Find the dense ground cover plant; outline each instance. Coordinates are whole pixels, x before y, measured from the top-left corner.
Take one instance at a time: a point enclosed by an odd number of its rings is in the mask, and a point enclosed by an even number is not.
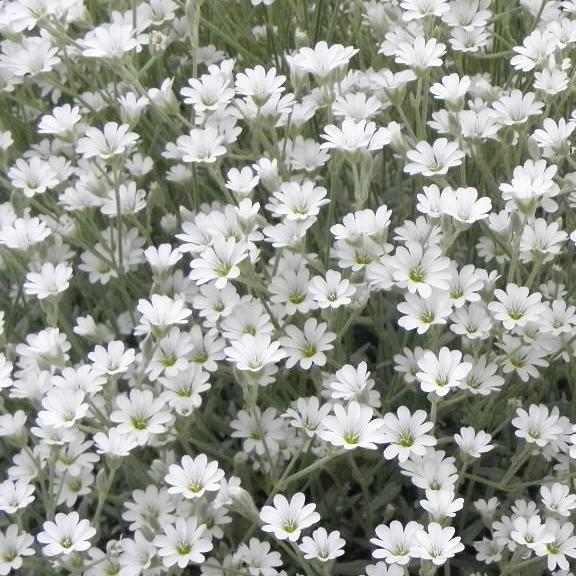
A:
[[[347,576],[569,574],[576,560],[576,291],[575,287],[576,127],[576,1],[562,0],[0,0],[0,574],[113,576],[200,574],[204,576]]]

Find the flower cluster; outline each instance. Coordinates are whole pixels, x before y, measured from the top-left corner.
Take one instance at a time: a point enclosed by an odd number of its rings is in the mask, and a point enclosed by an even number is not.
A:
[[[0,0],[0,575],[156,576],[194,573],[203,576],[395,576],[548,574],[572,576],[576,558],[576,296],[573,260],[576,247],[576,0],[567,0],[39,0]]]

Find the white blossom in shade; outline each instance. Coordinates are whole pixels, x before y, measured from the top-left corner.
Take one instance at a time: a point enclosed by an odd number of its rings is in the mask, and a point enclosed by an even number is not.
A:
[[[313,48],[307,47],[300,48],[298,52],[288,59],[289,65],[299,72],[309,73],[321,80],[325,79],[333,72],[346,66],[350,60],[359,51],[351,46],[345,47],[340,44],[335,44],[330,46],[324,41],[320,41]]]
[[[540,447],[544,447],[549,443],[556,440],[563,431],[559,423],[560,414],[558,408],[555,406],[550,410],[547,406],[543,405],[530,404],[527,411],[522,408],[516,409],[516,416],[511,423],[516,428],[515,433],[517,437],[525,439],[527,443],[535,444]]]
[[[109,122],[104,125],[103,131],[93,127],[88,128],[84,136],[78,140],[76,147],[76,151],[86,159],[97,157],[104,160],[108,160],[114,156],[122,154],[131,149],[140,137],[136,133],[129,131],[130,127],[128,124],[119,124],[115,122]]]
[[[217,460],[209,461],[205,454],[199,454],[195,459],[185,454],[181,461],[181,465],[173,464],[169,466],[169,472],[165,478],[166,483],[170,485],[167,491],[171,494],[182,494],[184,498],[191,499],[200,498],[207,492],[213,492],[219,490],[220,486],[220,482],[224,476],[224,471],[219,468]]]
[[[292,542],[296,542],[300,537],[302,531],[320,521],[320,515],[315,510],[317,506],[313,503],[305,504],[305,497],[303,493],[298,492],[289,500],[281,494],[275,494],[273,501],[273,506],[265,506],[261,509],[260,516],[263,531],[273,533],[276,538],[280,540],[287,539]]]
[[[108,343],[106,348],[100,345],[96,346],[93,351],[88,354],[88,359],[92,362],[95,373],[111,375],[120,374],[126,371],[135,360],[135,350],[130,348],[126,349],[122,341],[113,341]]]
[[[423,527],[420,523],[413,521],[408,522],[404,527],[401,522],[394,520],[389,525],[383,524],[378,525],[375,530],[376,537],[369,540],[377,548],[372,552],[372,556],[377,559],[383,559],[389,564],[398,564],[403,567],[408,564],[412,558],[418,558],[417,550],[418,542],[417,536],[423,531]]]
[[[300,367],[306,370],[310,368],[313,364],[320,366],[324,366],[326,362],[326,355],[323,353],[333,349],[332,341],[336,338],[336,334],[327,331],[327,323],[320,323],[314,318],[308,318],[304,324],[303,330],[293,325],[288,325],[285,330],[287,335],[278,339],[287,357],[286,367],[291,368],[298,362]]]
[[[491,435],[481,430],[477,432],[473,427],[462,427],[459,432],[460,433],[454,435],[454,440],[463,454],[473,458],[479,458],[484,453],[488,452],[495,447],[489,443],[492,439]]]
[[[61,555],[68,555],[74,552],[82,552],[88,550],[91,546],[90,539],[96,535],[96,529],[91,526],[89,521],[85,519],[80,520],[78,512],[74,511],[67,514],[61,513],[56,514],[53,521],[45,521],[43,524],[43,529],[37,536],[37,541],[44,545],[42,550],[44,554],[49,557]]]
[[[313,531],[312,537],[306,536],[303,537],[299,547],[304,554],[304,559],[316,559],[322,562],[327,562],[336,558],[344,554],[343,548],[346,543],[344,539],[340,537],[340,532],[336,530],[328,533],[325,528],[321,527]]]
[[[402,473],[410,478],[413,485],[424,490],[432,490],[453,489],[458,478],[457,469],[454,463],[456,458],[450,457],[446,457],[446,453],[441,450],[436,450],[432,447],[429,448],[424,456],[420,456],[414,455],[405,462],[400,462],[400,466]]]
[[[347,279],[343,278],[340,272],[333,270],[328,270],[325,277],[319,276],[313,277],[310,282],[309,289],[312,298],[317,304],[319,308],[337,308],[350,304],[351,298],[356,292],[356,287]]]
[[[419,174],[426,176],[444,175],[453,167],[458,166],[462,163],[465,153],[459,149],[458,144],[454,142],[450,142],[445,138],[439,138],[431,145],[425,141],[417,142],[416,149],[410,150],[406,154],[409,161],[404,167],[404,171],[412,175]]]
[[[14,481],[8,479],[0,484],[0,510],[8,515],[15,514],[17,511],[25,508],[35,500],[34,493],[35,489],[33,485],[28,483],[25,479],[21,479]]]
[[[29,272],[26,276],[26,281],[24,285],[24,290],[27,294],[35,296],[40,300],[55,296],[58,294],[67,290],[69,286],[69,282],[73,274],[73,268],[64,263],[59,263],[55,266],[48,262],[43,264],[40,272]]]
[[[529,288],[511,283],[506,286],[506,291],[499,289],[495,290],[494,295],[497,301],[493,301],[488,304],[489,310],[493,313],[495,318],[500,321],[507,330],[511,330],[517,327],[524,327],[530,322],[537,322],[542,314],[545,312],[545,307],[541,300],[542,296],[538,291],[529,295]]]
[[[17,524],[10,524],[3,533],[0,530],[0,575],[4,576],[8,575],[11,571],[17,571],[22,567],[24,558],[36,554],[32,546],[34,542],[34,537],[26,532],[21,532]]]
[[[151,567],[153,561],[158,555],[158,551],[154,544],[145,537],[142,531],[135,531],[133,539],[125,538],[121,540],[122,551],[119,557],[119,562],[121,566],[121,571],[127,574],[131,574],[139,575],[145,570]]]
[[[282,567],[282,559],[280,553],[275,551],[271,551],[271,545],[267,542],[261,541],[256,538],[250,538],[248,544],[244,543],[240,544],[235,555],[235,559],[245,564],[251,576],[275,576],[278,572],[277,568]]]
[[[231,435],[234,438],[240,438],[244,439],[243,450],[248,453],[255,451],[257,455],[261,456],[267,453],[273,454],[278,453],[279,443],[286,438],[285,423],[279,418],[276,409],[269,407],[263,413],[258,406],[248,412],[245,410],[240,410],[237,414],[236,418],[229,423],[233,431]]]
[[[146,196],[146,192],[142,189],[138,189],[135,182],[131,181],[124,184],[120,184],[117,190],[110,190],[107,196],[100,201],[100,210],[103,214],[112,218],[117,218],[118,214],[122,215],[133,215],[145,209],[147,205]]]
[[[282,416],[289,419],[289,424],[295,428],[303,430],[308,438],[313,438],[320,426],[322,421],[331,411],[331,407],[328,403],[321,405],[319,399],[315,395],[307,398],[300,397]]]
[[[504,374],[516,373],[523,382],[528,382],[530,378],[538,378],[540,373],[537,367],[547,367],[549,364],[545,358],[548,354],[545,349],[529,344],[525,344],[523,340],[508,334],[503,334],[502,339],[497,345],[504,353],[498,357],[498,359]]]
[[[213,246],[209,246],[202,251],[199,257],[191,261],[190,266],[192,270],[189,275],[192,280],[195,280],[198,285],[213,281],[216,289],[223,289],[229,280],[237,278],[240,274],[239,264],[248,256],[246,249],[248,247],[242,243],[238,243],[233,239],[226,239],[219,237],[215,241]]]
[[[357,121],[351,118],[345,118],[342,123],[341,127],[332,124],[324,126],[324,133],[320,136],[326,141],[320,145],[320,149],[332,149],[347,153],[352,153],[363,150],[368,151],[380,150],[392,140],[388,130],[383,127],[378,128],[374,122],[368,122],[364,119]]]
[[[459,387],[461,383],[466,377],[472,368],[472,364],[467,362],[462,362],[462,354],[459,350],[451,351],[446,347],[442,347],[437,355],[430,351],[426,351],[418,361],[418,365],[421,370],[416,375],[423,392],[432,392],[441,397],[449,393],[450,389],[455,387]]]
[[[396,250],[395,255],[388,260],[387,265],[392,271],[392,275],[398,287],[406,289],[411,293],[417,292],[422,298],[430,298],[433,288],[444,290],[448,288],[451,275],[450,264],[450,259],[443,256],[440,248],[436,246],[425,248],[420,244],[415,242],[408,242],[405,247],[400,245]]]
[[[452,305],[448,291],[443,290],[433,290],[429,298],[424,298],[416,294],[405,294],[405,301],[397,305],[397,310],[403,314],[398,321],[399,326],[407,330],[416,330],[418,334],[425,334],[432,325],[445,324],[452,311]]]
[[[570,486],[559,483],[554,483],[549,487],[545,485],[540,487],[541,502],[549,512],[553,514],[557,514],[564,517],[569,517],[576,508],[576,495],[571,493],[570,492]]]
[[[212,551],[213,545],[206,533],[206,527],[204,524],[198,525],[198,520],[194,517],[185,519],[180,517],[176,519],[174,526],[170,524],[163,526],[163,533],[155,537],[153,543],[158,549],[158,554],[162,559],[164,566],[169,567],[176,565],[182,569],[189,565],[190,563],[201,564],[205,561],[204,553]]]
[[[556,518],[551,518],[546,521],[546,527],[548,538],[552,537],[551,542],[545,542],[539,541],[534,547],[534,551],[537,556],[547,556],[547,567],[549,571],[560,569],[554,574],[563,574],[559,571],[569,571],[571,567],[571,563],[568,558],[576,559],[576,537],[574,534],[574,525],[570,522],[559,522]]]
[[[390,565],[383,561],[381,561],[374,564],[370,564],[365,567],[365,574],[361,576],[402,576],[404,573],[403,567],[398,564],[392,564]]]
[[[549,544],[554,540],[554,536],[548,528],[547,523],[542,523],[541,517],[536,514],[527,518],[522,516],[513,517],[512,524],[512,529],[509,535],[513,541],[526,547],[532,549],[541,544]]]
[[[417,410],[412,414],[406,406],[400,406],[395,414],[389,412],[383,416],[381,429],[384,442],[389,444],[384,451],[384,457],[389,460],[398,457],[400,462],[404,462],[413,454],[423,456],[426,452],[427,447],[436,445],[437,440],[431,435],[427,434],[433,427],[433,423],[426,421],[427,413],[423,410]]]
[[[165,408],[165,399],[161,397],[154,397],[152,391],[132,389],[128,395],[123,394],[116,397],[117,410],[113,411],[110,416],[110,420],[118,425],[119,431],[135,437],[139,446],[143,446],[149,442],[151,436],[164,433],[167,429],[166,424],[172,420],[172,416]]]
[[[443,489],[439,490],[426,490],[426,498],[420,501],[420,506],[427,511],[433,521],[442,522],[446,518],[451,518],[455,517],[457,512],[463,509],[464,503],[464,498],[456,498],[454,490],[450,489]]]
[[[453,557],[458,553],[464,550],[464,546],[461,542],[461,537],[454,536],[456,528],[450,527],[443,528],[438,522],[431,522],[426,529],[416,534],[416,538],[418,542],[416,549],[417,556],[426,560],[431,560],[435,566],[443,565],[447,560]]]
[[[382,431],[382,419],[378,418],[373,419],[374,412],[371,407],[362,405],[355,401],[351,401],[346,408],[339,404],[334,404],[333,409],[334,414],[325,416],[322,421],[321,427],[318,432],[319,437],[335,446],[350,450],[358,448],[376,449],[378,444],[384,443],[384,437]]]

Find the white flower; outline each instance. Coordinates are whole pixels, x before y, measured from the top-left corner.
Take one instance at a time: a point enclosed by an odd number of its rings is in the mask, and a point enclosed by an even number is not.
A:
[[[530,294],[528,287],[520,287],[515,284],[511,283],[507,285],[506,291],[498,289],[493,292],[497,300],[489,303],[488,307],[490,311],[494,313],[494,317],[503,323],[504,327],[508,330],[512,330],[516,327],[524,327],[530,322],[537,322],[542,314],[545,312],[545,307],[541,302],[542,295],[538,292]]]
[[[319,437],[336,446],[349,450],[358,448],[377,449],[377,444],[384,443],[384,436],[382,432],[382,419],[377,418],[372,419],[374,411],[371,407],[362,405],[355,401],[351,401],[346,408],[339,404],[334,404],[333,409],[334,415],[325,416],[322,420],[321,426],[318,432]]]
[[[204,495],[206,491],[217,491],[220,486],[220,481],[224,476],[224,472],[219,467],[217,461],[208,461],[206,454],[200,454],[195,458],[185,455],[181,461],[181,465],[174,464],[170,465],[169,472],[165,478],[166,483],[170,485],[167,491],[171,494],[182,494],[185,498],[190,499],[198,498]]]
[[[434,37],[427,41],[423,36],[417,36],[412,42],[404,41],[399,44],[394,52],[395,60],[396,64],[403,64],[413,69],[417,72],[424,70],[431,67],[437,67],[442,66],[442,57],[446,52],[446,47],[443,43],[439,43]]]
[[[516,428],[515,435],[520,438],[524,438],[527,442],[542,447],[546,446],[550,442],[556,440],[563,430],[559,424],[559,412],[557,407],[553,407],[551,411],[547,406],[531,404],[527,411],[521,408],[516,409],[516,416],[512,421],[512,425]]]
[[[0,575],[4,576],[8,575],[11,571],[18,571],[22,566],[24,557],[31,556],[35,554],[33,547],[34,537],[26,532],[21,532],[16,524],[11,524],[7,527],[5,532],[0,532]]]
[[[111,421],[118,424],[118,430],[128,435],[132,435],[136,438],[138,445],[142,446],[148,443],[151,435],[163,434],[166,430],[166,425],[172,418],[171,414],[164,408],[165,400],[161,397],[155,399],[151,390],[131,389],[129,395],[123,394],[116,397],[117,410],[113,411],[110,416]]]
[[[300,537],[301,531],[320,521],[320,516],[315,510],[317,506],[313,503],[305,504],[305,497],[303,493],[298,492],[292,496],[289,502],[285,496],[278,494],[274,495],[273,506],[264,506],[260,513],[260,518],[263,524],[261,529],[266,532],[272,532],[276,538],[283,540],[287,539],[295,543]]]
[[[459,433],[454,435],[454,440],[464,454],[474,458],[479,458],[482,453],[486,453],[494,448],[494,446],[488,443],[493,439],[491,435],[481,430],[477,432],[473,427],[462,427]]]
[[[9,515],[14,514],[19,510],[24,509],[35,500],[34,494],[35,488],[24,479],[20,479],[15,482],[9,479],[0,484],[0,511]]]
[[[218,157],[226,154],[226,149],[222,144],[224,141],[224,137],[218,133],[218,130],[212,126],[208,126],[204,129],[195,128],[190,131],[188,135],[181,136],[177,139],[176,144],[178,152],[182,160],[187,163],[215,163]]]
[[[304,536],[299,546],[300,550],[304,553],[304,559],[316,559],[322,562],[327,562],[336,558],[344,554],[343,548],[345,544],[345,540],[340,537],[340,532],[336,530],[329,533],[321,526],[312,533],[312,537]]]
[[[446,324],[448,318],[452,311],[452,306],[448,292],[441,290],[433,290],[429,298],[424,298],[418,295],[409,293],[405,295],[405,301],[398,304],[397,309],[403,314],[398,321],[399,326],[407,330],[412,330],[416,329],[418,334],[425,334],[432,325],[441,324]]]
[[[576,495],[570,493],[570,487],[560,483],[554,483],[549,487],[545,485],[541,486],[540,491],[542,502],[546,509],[552,513],[565,517],[569,517],[572,510],[576,509]]]
[[[85,37],[80,43],[83,48],[83,55],[92,58],[120,58],[126,52],[134,50],[139,45],[135,37],[135,31],[131,24],[110,23],[112,24],[104,24],[89,31]]]
[[[386,128],[377,128],[375,122],[368,122],[364,119],[357,121],[351,118],[345,118],[340,128],[331,124],[324,127],[324,133],[320,136],[327,141],[320,145],[320,149],[333,149],[348,153],[352,153],[359,150],[372,151],[381,149],[392,140]]]
[[[198,285],[213,281],[216,288],[223,289],[227,284],[228,280],[237,278],[240,274],[240,270],[238,266],[248,255],[246,251],[246,245],[242,243],[238,243],[233,239],[226,240],[220,236],[215,242],[213,246],[209,246],[202,251],[199,257],[191,261],[190,266],[192,269],[189,275],[191,279],[196,281]]]
[[[88,520],[84,519],[80,520],[78,512],[74,511],[68,514],[60,513],[55,514],[54,521],[47,521],[43,523],[43,530],[38,534],[37,539],[40,543],[45,545],[42,552],[49,557],[60,555],[68,555],[74,552],[82,552],[88,550],[91,545],[89,541],[92,537],[96,535],[96,529],[91,526]]]
[[[350,60],[358,51],[352,47],[345,47],[339,44],[329,46],[325,41],[321,41],[316,44],[314,48],[304,47],[299,50],[296,54],[289,59],[289,63],[298,71],[310,73],[322,80],[328,76],[334,71],[346,66]]]
[[[528,518],[520,516],[513,518],[513,528],[510,534],[512,540],[531,549],[535,548],[539,545],[552,543],[554,536],[548,528],[547,524],[542,524],[541,518],[537,515],[533,515]]]
[[[411,294],[416,292],[424,298],[430,298],[433,288],[444,290],[448,288],[451,275],[449,258],[443,256],[440,248],[436,246],[425,248],[420,244],[415,242],[408,242],[405,247],[399,245],[393,257],[386,261],[387,266],[391,269],[393,278],[399,287],[407,289]]]
[[[123,341],[113,341],[108,343],[107,349],[100,345],[96,346],[93,351],[88,354],[88,359],[93,363],[94,369],[97,374],[106,374],[111,375],[124,373],[135,360],[135,351],[130,348],[126,350]]]
[[[130,127],[127,123],[120,125],[115,122],[109,122],[104,125],[103,131],[93,127],[88,128],[84,136],[78,140],[76,148],[77,153],[82,155],[86,159],[97,157],[106,160],[114,156],[122,154],[134,146],[139,137],[136,133],[129,131]]]
[[[465,153],[459,149],[458,144],[454,142],[450,142],[445,138],[439,138],[431,145],[425,141],[418,142],[415,150],[408,150],[407,157],[410,162],[405,165],[404,171],[412,175],[419,174],[426,176],[442,175],[447,173],[450,168],[458,166],[462,163]]]
[[[464,546],[461,542],[461,538],[454,536],[456,530],[452,527],[448,527],[444,528],[436,522],[433,522],[428,525],[427,529],[417,533],[416,537],[418,544],[416,551],[420,558],[432,561],[434,565],[438,566],[444,564],[448,559],[453,557],[459,552],[464,551]]]
[[[426,351],[418,361],[418,365],[421,370],[416,375],[424,392],[433,392],[439,397],[445,396],[454,387],[459,387],[466,377],[472,368],[472,364],[467,362],[462,362],[462,354],[459,350],[451,351],[446,347],[442,347],[437,355],[430,351]]]
[[[404,566],[408,564],[411,558],[418,557],[417,549],[418,543],[418,536],[423,530],[423,526],[415,521],[410,521],[404,527],[400,521],[392,521],[389,525],[381,524],[376,527],[375,531],[377,538],[371,538],[370,542],[377,547],[372,553],[373,557],[378,559],[383,558],[388,564],[397,564]]]
[[[323,353],[330,350],[334,347],[331,343],[336,337],[335,333],[327,332],[327,323],[320,323],[314,318],[308,318],[304,324],[303,330],[293,325],[287,326],[285,330],[288,335],[278,339],[283,349],[287,356],[287,360],[286,364],[289,369],[299,362],[301,368],[307,370],[314,364],[320,366],[326,365],[326,355]]]
[[[239,546],[234,558],[244,563],[247,567],[251,576],[275,576],[278,572],[277,568],[282,566],[282,559],[280,553],[275,551],[271,551],[270,543],[261,541],[256,538],[250,538],[248,545],[243,543]]]
[[[350,304],[351,298],[356,292],[356,287],[347,279],[343,279],[340,272],[332,270],[327,270],[325,278],[318,276],[313,277],[310,282],[309,290],[313,300],[317,303],[319,308],[337,308]]]
[[[40,300],[53,296],[65,291],[69,286],[69,281],[72,277],[73,273],[73,269],[64,263],[60,263],[55,266],[49,262],[43,264],[40,273],[31,272],[26,275],[26,281],[24,285],[24,289],[27,294],[36,296]]]
[[[270,207],[274,214],[284,217],[288,220],[306,220],[319,214],[321,206],[327,204],[331,201],[326,197],[327,193],[326,187],[316,186],[311,180],[306,180],[301,184],[294,182],[287,182],[282,184],[279,191],[274,193],[274,199]]]
[[[436,439],[431,435],[427,434],[433,427],[433,423],[426,421],[427,415],[424,410],[417,410],[412,414],[406,406],[400,406],[395,414],[391,413],[385,414],[382,420],[382,430],[384,442],[389,444],[384,452],[385,458],[389,460],[397,456],[400,462],[404,462],[413,454],[423,456],[426,452],[427,447],[436,445]]]
[[[29,161],[21,158],[17,159],[14,166],[8,169],[7,175],[12,185],[22,191],[26,197],[31,198],[38,194],[43,194],[48,190],[54,188],[61,182],[57,172],[51,164],[37,156],[33,156]]]
[[[169,524],[163,527],[163,534],[157,535],[154,539],[154,544],[158,549],[158,555],[162,558],[164,566],[169,567],[176,565],[181,569],[187,567],[189,563],[202,564],[205,560],[204,553],[212,550],[213,545],[210,539],[203,537],[207,528],[203,524],[199,526],[196,517],[186,519],[179,517],[176,520],[174,525]]]

